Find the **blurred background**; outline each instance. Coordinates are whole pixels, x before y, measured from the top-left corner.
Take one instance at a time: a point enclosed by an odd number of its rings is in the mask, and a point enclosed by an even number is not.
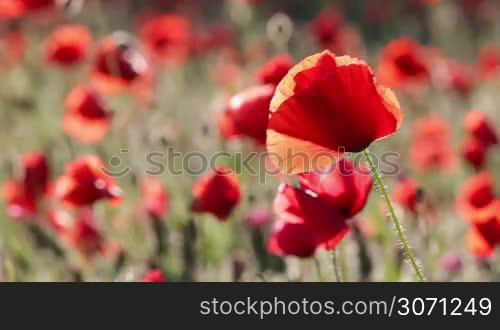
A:
[[[307,56],[328,48],[338,55],[348,54],[366,60],[380,82],[395,90],[405,116],[401,131],[371,148],[371,152],[397,151],[398,174],[385,177],[410,241],[429,279],[437,281],[495,281],[500,279],[499,256],[494,250],[500,239],[500,213],[492,235],[479,235],[459,205],[468,181],[486,172],[498,183],[500,158],[495,134],[500,124],[498,91],[500,87],[500,2],[493,0],[301,0],[0,0],[0,182],[4,185],[0,216],[0,281],[331,281],[335,279],[331,251],[320,251],[308,258],[274,256],[266,247],[273,230],[273,202],[281,177],[267,176],[265,184],[241,166],[237,153],[263,152],[266,148],[250,134],[232,131],[227,122],[233,96],[266,83],[264,68],[271,71],[295,64]],[[413,281],[413,274],[404,259],[375,188],[365,209],[352,220],[350,234],[335,248],[336,263],[344,281]],[[230,156],[221,160],[222,165],[241,170],[238,180],[239,198],[234,199],[229,216],[222,221],[212,210],[192,211],[200,193],[196,186],[203,175],[162,173],[148,178],[144,171],[159,169],[145,159],[153,152],[167,153],[168,147],[185,154],[193,150],[208,155],[225,150]],[[472,141],[477,125],[488,128],[492,142]],[[128,168],[127,174],[111,179],[102,177],[101,164],[115,173]],[[157,164],[183,166],[157,155]],[[241,102],[255,102],[251,92]],[[287,55],[268,65],[270,60]]]

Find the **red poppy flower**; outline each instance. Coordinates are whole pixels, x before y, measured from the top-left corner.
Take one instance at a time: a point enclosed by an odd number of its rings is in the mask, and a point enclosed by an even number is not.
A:
[[[96,225],[93,212],[90,208],[86,208],[79,210],[77,216],[73,219],[72,223],[61,232],[62,238],[66,241],[69,246],[74,248],[86,257],[90,257],[98,253],[104,252],[103,251],[104,246],[105,248],[103,235]]]
[[[473,221],[472,218],[476,215],[478,211],[487,207],[492,203],[493,203],[496,197],[493,185],[493,176],[488,172],[482,172],[468,179],[463,186],[458,198],[458,208],[464,215],[468,221]]]
[[[422,191],[417,181],[413,180],[403,180],[397,184],[393,194],[394,200],[395,202],[411,212],[416,213],[418,204],[420,202],[422,195]]]
[[[227,219],[232,211],[240,201],[241,197],[240,184],[238,179],[231,169],[223,167],[218,167],[215,171],[203,177],[194,184],[193,189],[193,194],[192,211],[199,213],[206,212],[212,214],[222,221]]]
[[[29,187],[38,195],[47,192],[48,188],[50,173],[49,166],[45,155],[39,152],[26,153],[22,158],[22,164],[24,171],[22,179],[24,186]]]
[[[63,176],[58,179],[55,186],[55,196],[65,203],[68,207],[82,207],[89,206],[98,201],[104,199],[108,199],[115,202],[119,201],[121,191],[115,182],[114,178],[106,173],[106,165],[96,156],[83,156],[68,166],[67,167]]]
[[[127,89],[141,85],[142,87],[149,82],[150,76],[150,69],[145,57],[133,43],[130,36],[121,32],[117,32],[102,40],[98,45],[92,71],[93,81],[98,89],[105,94],[115,94],[123,91]]]
[[[467,163],[468,163],[472,166],[477,170],[479,170],[483,167],[486,160],[486,156],[487,150],[484,144],[474,138],[468,138],[464,143],[462,151],[463,156]]]
[[[45,44],[45,55],[48,62],[54,64],[65,67],[73,66],[82,62],[86,59],[91,42],[91,35],[89,30],[87,27],[80,25],[64,25],[55,30]]]
[[[65,112],[63,120],[63,127],[66,134],[86,144],[94,144],[103,140],[111,125],[111,114],[104,103],[104,100],[98,92],[92,88],[87,86],[78,86],[71,91],[66,98],[65,105]]]
[[[486,147],[496,144],[498,144],[498,136],[496,131],[491,123],[483,113],[477,110],[473,110],[468,113],[465,118],[464,123],[465,128],[468,133],[475,139],[481,143]]]
[[[20,0],[20,1],[24,7],[27,12],[34,12],[48,9],[55,8],[57,4],[57,0]]]
[[[25,34],[22,29],[15,25],[9,29],[9,31],[2,35],[0,35],[0,49],[2,49],[2,56],[0,59],[0,68],[4,67],[8,67],[21,61],[24,57],[25,52],[26,48],[26,39]]]
[[[50,9],[55,8],[58,0],[0,0],[0,19],[12,19],[17,18],[26,14],[39,12]]]
[[[138,282],[166,282],[163,271],[159,269],[155,269],[157,270],[153,270],[144,275]]]
[[[312,21],[311,30],[314,38],[321,47],[322,48],[331,50],[336,53],[347,54],[356,54],[360,53],[360,42],[359,35],[353,30],[346,25],[343,18],[337,10],[333,9],[325,9]]]
[[[300,187],[296,188],[288,184],[282,184],[275,200],[275,211],[279,217],[268,243],[268,250],[272,253],[278,255],[292,255],[300,257],[310,257],[318,248],[333,249],[348,231],[347,221],[361,211],[365,205],[372,186],[372,180],[365,168],[355,168],[350,160],[341,159],[334,171],[332,167],[323,174],[303,174],[300,178]]]
[[[200,56],[205,54],[212,50],[219,49],[231,46],[233,42],[234,38],[234,33],[227,26],[221,25],[216,25],[204,30],[193,38],[193,43],[191,51],[193,55]]]
[[[163,61],[183,62],[190,53],[192,38],[191,24],[189,20],[179,15],[167,15],[163,16],[148,18],[142,25],[140,31],[141,38],[146,45],[149,52],[153,58]]]
[[[269,106],[274,93],[274,87],[271,85],[260,85],[248,89],[232,97],[219,123],[222,136],[226,138],[233,138],[239,136],[244,136],[252,139],[258,144],[265,144],[266,140],[266,131],[268,123]]]
[[[48,190],[50,173],[48,164],[44,154],[37,152],[33,152],[23,155],[22,160],[22,173],[19,180],[11,180],[6,183],[3,188],[3,197],[7,204],[7,212],[12,218],[19,219],[29,217],[35,215],[38,210],[38,202]]]
[[[167,192],[164,186],[160,180],[156,178],[152,177],[146,177],[141,180],[142,202],[142,208],[150,217],[154,219],[159,220],[164,218],[169,209],[169,197]]]
[[[382,53],[379,65],[379,75],[381,82],[392,87],[403,87],[410,83],[420,83],[429,79],[429,69],[424,48],[412,39],[406,38],[402,38],[393,41],[385,47]]]
[[[256,78],[260,83],[265,84],[270,84],[275,86],[279,84],[279,83],[293,66],[293,59],[287,54],[282,54],[274,57],[267,62],[256,74]]]
[[[310,160],[315,159],[315,155],[326,154],[334,157],[322,157],[314,167],[331,165],[332,158],[340,157],[343,152],[361,152],[373,142],[395,133],[401,124],[402,116],[398,102],[392,91],[377,84],[370,68],[362,61],[346,56],[336,57],[328,51],[324,52],[308,57],[291,69],[277,87],[270,106],[271,113],[267,133],[267,147],[269,152],[285,162],[277,166],[283,173],[290,174],[306,172],[314,169],[308,167],[310,162],[303,162],[303,157],[293,157],[293,155],[305,155]]]
[[[492,44],[488,44],[481,48],[479,55],[478,68],[480,73],[483,78],[490,78],[497,75],[500,71],[500,47]]]
[[[15,219],[22,219],[30,217],[36,215],[37,211],[37,204],[36,197],[33,191],[19,182],[14,180],[10,180],[4,184],[2,191],[2,196],[6,203],[6,211],[9,216]]]
[[[475,84],[474,77],[471,71],[468,67],[463,64],[456,62],[452,62],[448,64],[449,75],[447,84],[450,89],[455,90],[459,94],[463,96],[468,96],[473,89]]]
[[[435,169],[439,169],[448,170],[453,168],[456,160],[449,140],[451,130],[448,123],[443,119],[436,115],[432,115],[420,119],[415,122],[413,128],[413,141],[410,147],[410,151],[413,165],[419,170],[424,171],[429,171]]]

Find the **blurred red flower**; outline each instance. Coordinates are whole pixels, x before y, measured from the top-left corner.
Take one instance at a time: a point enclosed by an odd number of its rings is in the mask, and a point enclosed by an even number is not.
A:
[[[365,205],[372,186],[372,180],[366,169],[362,167],[355,167],[351,161],[344,158],[337,163],[335,168],[330,168],[322,174],[310,173],[299,176],[300,182],[300,187],[294,187],[288,184],[281,184],[274,205],[278,219],[268,243],[268,250],[274,255],[292,255],[300,257],[308,257],[314,254],[318,248],[333,249],[347,233],[349,228],[347,221],[360,212]]]
[[[274,57],[264,64],[262,68],[256,73],[256,78],[260,83],[265,84],[270,84],[276,86],[285,77],[288,72],[293,66],[293,59],[287,54],[283,54]]]
[[[464,125],[467,132],[469,134],[475,139],[484,145],[486,148],[492,145],[498,144],[498,136],[493,124],[489,121],[485,114],[480,111],[476,110],[471,110],[466,116],[464,121]]]
[[[106,173],[107,170],[105,164],[96,156],[82,156],[77,160],[67,166],[64,174],[56,181],[54,194],[56,198],[60,199],[67,207],[83,207],[90,206],[99,200],[106,199],[116,202],[120,201],[121,191],[117,185],[114,178]]]
[[[486,146],[479,140],[473,137],[469,137],[464,142],[462,150],[462,154],[467,163],[468,163],[477,170],[482,169],[486,160],[486,156],[487,150]]]
[[[407,179],[399,182],[396,186],[394,190],[393,197],[395,202],[400,205],[407,210],[416,214],[418,205],[422,198],[422,191],[419,184],[416,180]]]
[[[156,220],[160,220],[165,217],[169,210],[169,197],[167,191],[164,186],[162,182],[157,178],[153,177],[144,177],[141,181],[140,185],[142,194],[141,199],[141,208],[146,212],[149,217]]]
[[[191,23],[187,18],[177,15],[164,15],[166,16],[153,17],[147,18],[143,23],[140,29],[140,36],[152,57],[157,60],[178,63],[182,63],[190,54],[193,40]]]
[[[376,83],[372,72],[366,63],[347,56],[335,57],[329,50],[306,58],[292,69],[278,85],[270,106],[271,115],[269,121],[267,133],[267,150],[285,161],[279,167],[283,173],[291,174],[311,171],[308,162],[304,163],[302,157],[289,157],[298,154],[306,155],[310,161],[316,155],[325,153],[334,157],[322,157],[314,167],[323,167],[331,164],[333,158],[342,156],[343,152],[361,152],[373,142],[393,134],[398,130],[402,120],[402,115],[397,99],[392,91]]]
[[[491,256],[494,251],[494,247],[500,243],[500,200],[495,200],[483,208],[478,210],[471,216],[469,221],[472,226],[469,232],[468,245],[470,252],[474,255],[480,258],[486,258]]]
[[[193,194],[192,211],[199,213],[207,212],[212,214],[220,220],[223,221],[227,219],[232,211],[240,201],[241,197],[240,183],[237,177],[230,168],[219,166],[215,171],[206,175],[197,181],[193,187]]]
[[[78,86],[71,90],[66,98],[65,105],[65,112],[63,120],[63,127],[66,134],[86,144],[94,144],[100,142],[106,135],[111,125],[111,114],[104,103],[104,100],[98,92],[92,88],[87,86]]]
[[[153,270],[144,275],[138,282],[166,282],[163,271],[159,269],[154,269],[156,270]]]
[[[415,41],[409,38],[400,38],[389,43],[384,49],[381,56],[378,69],[380,79],[382,83],[392,87],[404,87],[414,83],[421,83],[426,81],[429,77],[429,71],[425,49]]]
[[[78,25],[64,25],[57,28],[49,37],[45,45],[45,55],[48,62],[57,65],[64,67],[71,67],[84,61],[88,55],[92,39],[90,31],[86,26]]]
[[[48,218],[49,223],[54,230],[59,234],[61,239],[70,247],[75,249],[85,257],[91,257],[98,253],[103,253],[106,246],[101,230],[97,227],[92,209],[87,207],[78,210],[75,216],[62,209],[55,209],[50,212]]]
[[[251,87],[240,93],[235,95],[230,99],[227,107],[221,117],[219,123],[222,137],[228,139],[244,136],[254,140],[256,144],[263,145],[266,143],[266,132],[268,124],[269,106],[275,90],[271,84]]]
[[[484,171],[468,179],[464,184],[459,194],[457,202],[457,206],[468,222],[474,222],[474,218],[479,211],[491,205],[494,201],[496,197],[493,185],[494,180],[492,175],[488,172]]]
[[[470,228],[466,238],[467,242],[467,247],[471,254],[481,259],[486,259],[492,256],[494,252],[494,247],[479,231],[474,228]]]
[[[55,8],[57,4],[57,0],[0,0],[0,19],[10,19],[17,18],[26,14],[34,13],[46,10]]]
[[[410,148],[412,163],[415,168],[422,171],[429,171],[435,169],[449,170],[453,168],[456,163],[456,159],[449,141],[450,135],[450,126],[444,119],[435,114],[433,114],[419,119],[414,123],[412,141]]]
[[[358,34],[347,25],[338,10],[330,8],[322,11],[311,21],[311,31],[314,38],[321,48],[328,49],[336,53],[345,54],[360,54],[360,40]]]
[[[7,204],[7,212],[9,216],[16,219],[20,219],[36,215],[38,208],[38,203],[43,196],[49,192],[49,184],[50,172],[48,163],[45,156],[39,152],[34,152],[23,155],[22,160],[22,173],[20,178],[8,181],[3,188],[3,197]]]
[[[25,34],[21,28],[16,25],[12,25],[4,34],[0,35],[0,47],[2,55],[0,59],[0,68],[4,67],[8,67],[21,61],[24,57],[26,49],[26,38]]]
[[[490,78],[497,75],[500,71],[500,47],[492,44],[487,44],[482,47],[479,53],[478,65],[478,69],[480,74],[483,78]]]
[[[228,27],[224,25],[217,25],[210,27],[206,28],[202,31],[193,37],[192,47],[191,51],[193,55],[201,56],[212,50],[219,49],[225,47],[229,47],[233,44],[234,38],[234,34],[232,30]]]

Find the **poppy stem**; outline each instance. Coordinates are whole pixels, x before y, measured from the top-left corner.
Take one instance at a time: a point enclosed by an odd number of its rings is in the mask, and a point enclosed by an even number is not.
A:
[[[405,255],[412,267],[417,277],[420,282],[426,282],[421,269],[418,264],[410,246],[404,234],[403,228],[396,214],[390,197],[383,180],[367,148],[363,152],[363,154],[369,164],[370,170],[375,181],[375,182],[379,188],[386,205],[389,212],[390,217],[394,224],[398,237],[402,244],[402,247],[405,253]]]

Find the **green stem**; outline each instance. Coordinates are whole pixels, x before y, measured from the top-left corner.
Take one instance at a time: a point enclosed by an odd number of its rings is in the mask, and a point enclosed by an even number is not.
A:
[[[339,265],[337,260],[337,256],[336,249],[335,249],[333,250],[332,251],[332,262],[335,278],[336,281],[338,282],[342,282],[342,280],[339,269]]]
[[[382,178],[369,153],[368,149],[363,150],[363,154],[369,164],[370,170],[375,181],[375,182],[379,188],[383,198],[385,202],[391,218],[394,224],[398,237],[402,244],[403,249],[406,257],[411,265],[417,277],[420,282],[425,282],[425,279],[421,270],[418,264],[410,246],[404,234],[402,226],[395,212],[394,208],[387,190]]]

